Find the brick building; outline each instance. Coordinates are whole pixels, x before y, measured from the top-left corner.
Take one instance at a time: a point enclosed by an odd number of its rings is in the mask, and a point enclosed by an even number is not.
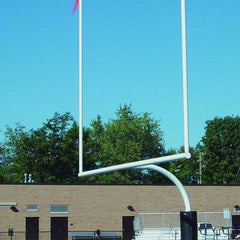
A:
[[[55,227],[60,225],[68,232],[94,231],[97,229],[114,232],[121,232],[123,228],[127,228],[133,220],[134,216],[140,213],[177,213],[185,210],[183,200],[177,188],[172,185],[160,185],[156,186],[144,185],[52,185],[22,184],[16,185],[2,184],[0,187],[0,232],[7,232],[9,228],[13,228],[15,232],[25,232],[32,229],[41,232],[50,232]],[[240,205],[240,186],[206,186],[197,185],[193,186],[185,186],[191,202],[192,210],[200,212],[223,212],[223,209],[229,209],[231,213],[238,217],[238,213],[234,212],[234,205]],[[51,239],[47,237],[43,239]],[[0,234],[0,240],[2,239]]]

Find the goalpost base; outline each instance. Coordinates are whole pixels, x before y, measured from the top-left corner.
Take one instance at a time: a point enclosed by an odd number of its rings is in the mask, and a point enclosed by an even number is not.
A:
[[[181,235],[181,240],[197,240],[198,235],[197,228],[197,212],[195,211],[181,211],[180,213],[180,217]]]

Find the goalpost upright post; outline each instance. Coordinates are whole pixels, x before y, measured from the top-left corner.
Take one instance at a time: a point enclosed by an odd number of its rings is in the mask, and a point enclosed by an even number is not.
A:
[[[186,38],[186,17],[185,8],[186,10],[185,4],[185,0],[181,0],[181,21],[182,49],[182,67],[183,95],[183,100],[184,126],[184,145],[185,153],[188,153],[189,151],[189,141],[188,122],[188,100],[187,81],[187,57]]]
[[[79,172],[80,174],[83,170],[83,93],[82,84],[83,86],[82,79],[83,72],[82,70],[83,66],[82,65],[82,0],[79,0],[79,23]]]

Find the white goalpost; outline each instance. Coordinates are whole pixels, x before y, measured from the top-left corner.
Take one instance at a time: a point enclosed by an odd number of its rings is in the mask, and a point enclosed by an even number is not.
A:
[[[82,82],[82,59],[82,0],[79,0],[79,23],[79,174],[83,172],[83,100]]]
[[[98,169],[86,171],[83,171],[83,119],[82,114],[83,116],[82,97],[82,0],[79,0],[79,172],[78,176],[80,177],[106,173],[116,171],[133,168],[143,167],[149,165],[153,164],[157,164],[171,161],[176,160],[185,159],[186,157],[188,160],[191,156],[189,152],[189,144],[188,121],[188,115],[187,82],[187,68],[186,39],[185,0],[181,0],[181,23],[182,45],[182,76],[183,98],[183,109],[184,127],[183,125],[184,133],[184,153],[166,156],[133,162],[130,162],[122,164],[106,167]],[[131,161],[131,159],[128,160]]]
[[[180,213],[181,235],[181,239],[186,240],[197,240],[197,212],[191,210],[190,200],[184,187],[180,181],[171,173],[167,170],[159,166],[155,165],[156,164],[177,160],[184,159],[188,159],[192,156],[189,152],[189,144],[188,121],[187,77],[187,62],[186,39],[186,31],[185,0],[181,0],[181,23],[182,45],[182,76],[183,98],[183,112],[184,146],[184,153],[177,154],[166,156],[148,159],[111,166],[93,170],[83,171],[83,132],[82,115],[83,111],[82,106],[82,0],[79,0],[79,171],[78,176],[81,177],[112,172],[127,169],[137,168],[138,169],[146,169],[156,171],[170,179],[176,186],[180,192],[182,196],[185,207],[185,211],[181,211]]]

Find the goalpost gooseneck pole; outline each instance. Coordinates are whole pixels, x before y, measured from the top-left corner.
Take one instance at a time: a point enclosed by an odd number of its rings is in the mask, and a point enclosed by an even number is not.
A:
[[[80,174],[83,170],[83,107],[82,100],[83,102],[82,89],[82,48],[82,0],[79,0],[79,41],[79,172]]]
[[[185,211],[191,211],[191,205],[189,197],[183,185],[178,179],[177,177],[172,174],[172,173],[165,169],[159,166],[151,164],[152,165],[148,165],[141,167],[137,167],[140,169],[146,169],[153,170],[159,173],[160,173],[165,176],[173,182],[178,189],[180,193],[182,196],[184,203],[185,207]]]
[[[187,59],[186,40],[186,23],[185,4],[185,0],[181,0],[181,20],[182,40],[182,67],[183,87],[183,102],[184,122],[184,145],[185,153],[189,153],[189,141],[188,124],[188,106],[187,80]],[[189,154],[189,158],[190,158],[190,154]]]

